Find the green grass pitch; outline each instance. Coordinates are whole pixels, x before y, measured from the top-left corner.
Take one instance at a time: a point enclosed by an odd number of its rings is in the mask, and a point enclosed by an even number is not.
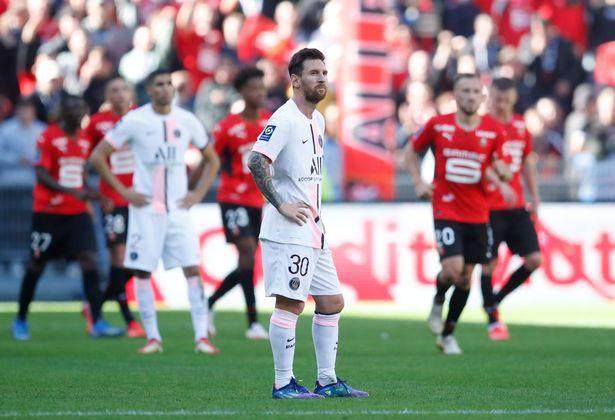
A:
[[[512,341],[505,343],[488,342],[483,324],[460,323],[457,337],[465,352],[463,356],[445,357],[436,350],[432,336],[422,321],[342,316],[337,372],[354,386],[368,390],[372,397],[364,400],[276,401],[271,399],[272,363],[268,342],[253,342],[244,338],[244,315],[228,312],[217,314],[218,337],[214,341],[223,350],[219,356],[194,355],[189,313],[162,311],[159,317],[165,352],[159,355],[140,356],[135,352],[144,340],[122,339],[91,340],[84,335],[82,318],[76,312],[34,312],[30,317],[32,341],[16,342],[9,338],[10,313],[0,313],[0,323],[5,331],[0,339],[0,417],[50,416],[56,418],[196,417],[208,415],[250,418],[290,418],[303,416],[343,418],[364,417],[459,418],[615,418],[615,336],[614,329],[510,326]],[[299,320],[294,374],[312,388],[315,374],[315,360],[311,337],[311,317],[305,316]],[[112,313],[107,317],[119,326],[119,315]]]

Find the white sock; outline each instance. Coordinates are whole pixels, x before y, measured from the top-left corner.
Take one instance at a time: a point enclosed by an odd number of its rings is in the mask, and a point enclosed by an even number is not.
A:
[[[337,382],[337,378],[335,370],[335,366],[338,343],[338,325],[340,313],[329,315],[315,314],[313,318],[312,333],[317,362],[317,381],[323,386]]]
[[[273,353],[275,376],[275,388],[278,389],[288,384],[293,376],[293,364],[295,348],[295,332],[298,315],[287,311],[275,308],[270,319],[269,332],[269,339]]]
[[[195,334],[195,342],[203,338],[207,338],[208,332],[207,333],[208,315],[208,305],[205,300],[203,286],[200,276],[187,277],[188,289],[188,296],[192,321]]]
[[[143,279],[135,278],[135,293],[142,322],[147,335],[147,339],[155,339],[161,341],[161,337],[158,328],[157,319],[153,289],[149,279]]]

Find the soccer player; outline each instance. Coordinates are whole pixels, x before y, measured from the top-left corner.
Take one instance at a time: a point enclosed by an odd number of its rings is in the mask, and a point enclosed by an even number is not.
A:
[[[143,354],[162,352],[162,339],[159,332],[153,290],[150,279],[161,257],[166,269],[181,267],[187,279],[190,309],[195,336],[195,352],[216,354],[219,350],[210,343],[207,337],[207,304],[199,271],[200,255],[199,242],[188,211],[191,206],[200,202],[212,184],[219,166],[218,158],[209,142],[203,127],[193,114],[172,104],[174,93],[170,71],[158,70],[151,73],[146,82],[146,90],[152,102],[127,113],[94,149],[90,159],[105,181],[129,202],[128,232],[124,266],[134,271],[135,278],[135,290],[142,322],[147,335],[147,344],[138,351]],[[135,169],[132,188],[126,187],[112,171],[107,162],[112,154],[126,145],[130,146],[135,162]],[[203,158],[206,164],[196,187],[188,192],[187,169],[183,156],[191,143],[202,150]]]
[[[431,329],[438,335],[437,346],[446,354],[458,354],[462,352],[453,334],[457,322],[466,304],[469,294],[471,277],[475,264],[489,261],[488,228],[489,207],[482,180],[488,168],[492,163],[495,170],[502,178],[508,179],[509,175],[506,164],[497,158],[501,155],[502,135],[499,123],[488,116],[481,117],[477,112],[484,98],[482,84],[476,74],[459,74],[454,82],[454,94],[457,106],[456,113],[432,117],[416,135],[406,153],[406,159],[417,196],[432,199],[435,235],[442,268],[437,277],[437,291],[428,321]],[[433,186],[421,180],[417,153],[432,147],[435,158],[435,172]],[[446,292],[453,284],[455,287],[449,302],[449,309],[444,326],[442,322],[442,310]]]
[[[489,93],[489,114],[503,125],[504,133],[503,156],[509,164],[510,170],[513,176],[509,183],[504,185],[489,185],[490,217],[490,224],[493,234],[491,257],[488,263],[482,265],[481,284],[484,306],[488,316],[488,335],[493,340],[506,340],[510,337],[507,328],[499,319],[498,306],[506,296],[526,281],[529,277],[541,264],[541,256],[538,239],[530,213],[526,208],[521,174],[525,175],[526,184],[529,189],[531,204],[530,210],[536,214],[540,201],[536,179],[536,157],[532,150],[532,139],[527,130],[522,116],[514,114],[514,106],[517,99],[517,94],[514,82],[506,78],[499,78],[494,80]],[[523,259],[523,263],[508,279],[502,288],[494,295],[492,283],[492,274],[497,263],[499,246],[504,241],[511,251]],[[512,189],[513,199],[508,203],[501,191],[508,184]]]
[[[101,180],[100,189],[102,207],[105,214],[105,227],[106,239],[111,258],[111,265],[108,286],[103,296],[103,300],[113,299],[117,301],[122,315],[127,326],[126,335],[136,338],[145,337],[145,333],[139,323],[134,319],[127,302],[125,286],[132,276],[132,272],[124,267],[123,262],[124,258],[128,217],[128,201],[103,180]],[[105,89],[105,99],[111,108],[92,115],[85,131],[95,146],[102,140],[107,132],[130,110],[133,94],[127,83],[122,78],[118,77],[108,82]],[[121,149],[111,154],[109,161],[111,170],[126,187],[131,187],[134,162],[132,154],[127,145]]]
[[[227,275],[219,287],[209,299],[209,307],[211,311],[216,302],[237,284],[241,284],[247,307],[248,328],[245,336],[250,339],[268,339],[268,333],[257,320],[256,304],[253,279],[254,273],[254,255],[257,249],[262,213],[263,197],[254,182],[247,166],[248,158],[255,140],[262,131],[269,115],[263,108],[266,97],[266,91],[263,80],[264,74],[260,69],[250,67],[243,70],[238,74],[234,82],[234,87],[240,94],[245,104],[243,112],[239,114],[231,114],[216,125],[213,132],[215,150],[221,159],[222,167],[217,198],[221,208],[224,230],[227,242],[234,244],[238,252],[238,267]],[[213,323],[213,313],[210,312],[210,334],[215,334],[215,327]]]
[[[272,394],[273,398],[367,397],[367,393],[352,388],[336,376],[335,363],[338,344],[338,322],[344,301],[331,252],[327,245],[321,212],[324,117],[314,108],[327,94],[327,72],[323,54],[317,49],[302,49],[293,55],[288,67],[293,89],[293,96],[273,114],[254,145],[248,165],[256,183],[269,202],[265,207],[260,235],[266,294],[275,297],[275,308],[270,320],[269,333],[274,362],[275,378]],[[314,393],[298,384],[293,374],[296,323],[304,308],[309,293],[317,304],[312,325],[312,334],[316,355],[318,372]]]
[[[61,100],[58,124],[51,124],[41,135],[37,142],[39,159],[36,165],[36,182],[33,193],[33,207],[31,241],[31,254],[21,286],[19,297],[19,309],[12,328],[14,338],[18,340],[26,340],[30,338],[29,327],[26,319],[30,303],[33,299],[37,283],[48,261],[57,258],[76,259],[81,269],[84,293],[91,309],[93,324],[88,333],[93,337],[122,335],[122,330],[111,326],[102,318],[101,311],[102,304],[97,264],[96,246],[93,223],[89,213],[87,201],[98,199],[98,194],[87,187],[84,180],[87,157],[91,149],[91,143],[80,127],[86,112],[85,102],[79,97],[68,95]]]

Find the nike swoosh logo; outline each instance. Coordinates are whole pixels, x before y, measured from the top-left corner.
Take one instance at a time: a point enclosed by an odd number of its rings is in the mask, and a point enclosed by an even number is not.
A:
[[[310,140],[308,139],[304,140],[302,140],[303,145],[304,144],[308,142]]]
[[[289,339],[286,340],[286,342],[290,343],[291,342],[296,339],[295,338],[294,336],[293,338]]]

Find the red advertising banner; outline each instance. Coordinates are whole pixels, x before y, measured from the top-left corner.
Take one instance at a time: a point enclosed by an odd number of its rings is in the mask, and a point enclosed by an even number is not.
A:
[[[384,37],[388,2],[376,0],[344,0],[344,48],[343,65],[338,82],[338,100],[340,111],[340,139],[344,155],[344,175],[346,190],[351,195],[346,198],[353,200],[352,191],[363,189],[374,189],[371,199],[390,200],[394,195],[394,168],[392,152],[395,148],[395,126],[394,122],[395,106],[392,96],[392,75],[390,70],[388,45]]]
[[[434,279],[439,269],[438,257],[434,245],[433,227],[430,206],[422,204],[372,204],[368,205],[342,205],[326,206],[323,210],[323,219],[327,227],[328,239],[347,302],[382,301],[394,303],[409,309],[428,304],[433,296]],[[615,228],[612,223],[612,216],[615,212],[615,205],[543,205],[537,225],[543,257],[543,265],[528,282],[511,296],[511,301],[517,300],[530,305],[554,305],[564,307],[579,305],[591,306],[600,303],[615,302]],[[192,215],[201,237],[202,259],[201,270],[209,292],[218,285],[227,273],[236,267],[236,251],[225,242],[217,205],[201,205],[192,210]],[[157,295],[168,307],[187,307],[185,285],[180,270],[156,273]],[[500,249],[500,262],[494,277],[496,289],[520,263],[519,258],[511,255],[503,245]],[[259,254],[255,274],[256,287],[261,305],[269,301],[263,295],[261,258]],[[228,299],[238,306],[243,305],[243,298],[239,292],[236,296]]]

